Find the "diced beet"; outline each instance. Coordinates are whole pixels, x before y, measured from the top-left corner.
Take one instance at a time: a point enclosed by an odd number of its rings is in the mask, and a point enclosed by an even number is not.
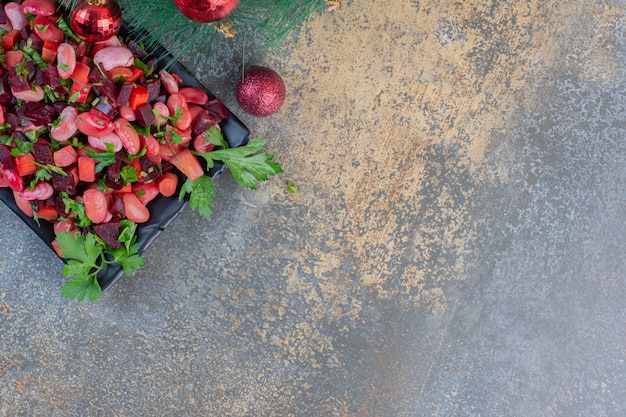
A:
[[[151,181],[157,179],[161,175],[157,166],[152,162],[150,158],[146,156],[139,157],[139,159],[143,174],[145,172],[144,181],[146,182]]]
[[[51,105],[40,102],[28,102],[23,106],[24,110],[24,117],[30,120],[34,125],[38,126],[42,126],[52,122],[57,118],[59,113],[55,107]]]
[[[4,165],[2,166],[9,169],[15,169],[15,167],[13,159],[11,156],[11,152],[9,147],[3,144],[0,144],[0,165]]]
[[[193,134],[197,135],[205,131],[212,126],[228,118],[228,111],[218,98],[211,100],[204,106],[205,110],[199,114],[192,127]]]
[[[115,217],[119,217],[121,218],[125,217],[125,206],[123,202],[122,198],[120,194],[112,194],[112,197],[109,208],[110,213]]]
[[[218,98],[209,101],[204,107],[216,117],[220,118],[220,122],[222,120],[228,119],[229,116],[227,108],[223,104]]]
[[[152,57],[146,62],[146,66],[149,68],[154,68],[156,69],[158,64],[158,60],[156,57]],[[154,76],[154,71],[152,76]]]
[[[45,80],[45,72],[40,69],[36,69],[36,70],[34,78],[34,85],[39,86],[41,86],[46,85]]]
[[[161,163],[161,168],[163,172],[167,172],[172,170],[176,167],[169,162],[165,160],[162,160]]]
[[[31,33],[29,37],[23,39],[27,39],[22,41],[22,45],[26,45],[28,39],[31,39],[31,48],[39,52],[41,52],[43,48],[44,41],[41,40],[35,33]]]
[[[92,83],[92,87],[98,96],[103,96],[107,97],[110,103],[114,104],[116,99],[118,95],[118,89],[114,82],[107,76],[100,71],[97,66],[94,65],[91,69],[89,75],[89,82]]]
[[[205,111],[200,112],[192,126],[193,135],[197,135],[202,133],[222,120],[222,118],[218,117],[213,113],[208,110],[203,110]]]
[[[112,177],[110,178],[116,179],[120,174],[122,166],[122,163],[120,159],[116,159],[115,162],[107,167],[107,176]]]
[[[57,113],[61,113],[65,107],[68,107],[67,103],[61,102],[56,102],[51,105],[56,109]]]
[[[15,113],[18,117],[20,121],[20,124],[22,124],[21,120],[22,122],[23,118],[24,120],[25,108],[22,106],[15,108]]]
[[[123,189],[124,185],[120,178],[120,172],[122,167],[122,163],[120,159],[116,159],[115,163],[107,167],[107,176],[105,182],[108,187],[114,190],[118,190]]]
[[[42,164],[53,164],[53,157],[50,148],[49,144],[43,143],[34,143],[32,146],[33,150],[33,154],[36,161]]]
[[[85,56],[87,52],[88,43],[86,42],[79,42],[72,38],[67,41],[75,50],[76,58],[78,60],[82,60]]]
[[[76,186],[73,175],[69,174],[64,175],[53,172],[52,174],[52,180],[55,191],[60,192],[66,192],[70,195],[76,195]]]
[[[8,68],[8,81],[12,89],[17,92],[25,91],[31,89],[30,79],[26,76],[22,75],[22,73],[18,74],[15,68]]]
[[[110,101],[107,97],[99,97],[99,100],[93,108],[101,112],[107,118],[113,120],[118,113],[116,109],[113,106]]]
[[[114,217],[112,220],[106,223],[97,224],[93,227],[95,232],[105,243],[113,248],[120,248],[122,244],[118,239],[120,231],[120,224],[119,219]]]
[[[120,87],[119,92],[116,99],[116,104],[119,106],[123,106],[128,105],[129,100],[131,92],[133,89],[133,85],[129,83],[125,83]]]
[[[8,133],[13,133],[17,127],[21,126],[21,118],[15,113],[4,113],[5,121],[10,127],[6,130],[3,132]]]
[[[132,40],[129,40],[126,45],[129,50],[137,57],[141,59],[145,58],[148,55],[146,51],[136,42]]]
[[[124,186],[124,185],[119,179],[117,180],[107,177],[105,181],[106,186],[110,188],[112,190],[121,190]]]
[[[31,80],[33,79],[36,71],[36,68],[34,63],[35,62],[26,60],[21,64],[28,74],[28,78]]]
[[[29,25],[26,25],[26,26],[20,29],[21,38],[24,39],[26,39],[29,35],[30,30]]]
[[[146,127],[154,121],[155,117],[154,113],[152,111],[152,107],[149,103],[145,103],[135,110],[136,123],[142,127]]]
[[[92,88],[98,96],[103,96],[107,97],[110,103],[115,104],[115,100],[117,99],[117,88],[113,81],[107,78],[106,81],[99,82],[92,85]]]
[[[7,77],[3,76],[0,80],[0,103],[3,104],[9,104],[12,102],[13,98]]]
[[[61,80],[58,73],[56,65],[48,65],[44,73],[44,84],[49,86],[53,91],[61,87],[62,87]]]
[[[31,200],[30,202],[33,207],[34,211],[36,212],[44,206],[44,201],[38,200]]]
[[[46,200],[45,201],[44,203],[46,206],[55,207],[56,203],[56,196],[53,194],[51,197]]]
[[[149,81],[144,83],[143,86],[147,89],[148,93],[148,103],[151,103],[159,97],[161,89],[161,83],[159,79],[154,79],[156,80]]]
[[[62,218],[66,218],[68,215],[68,213],[66,213],[66,208],[65,204],[63,200],[60,196],[56,195],[54,199],[54,206],[57,212],[58,216]]]

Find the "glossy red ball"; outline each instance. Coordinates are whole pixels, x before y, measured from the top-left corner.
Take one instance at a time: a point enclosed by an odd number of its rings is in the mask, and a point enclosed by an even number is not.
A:
[[[185,16],[194,21],[206,23],[221,20],[227,17],[235,10],[239,3],[239,0],[174,0],[174,2],[177,7]]]
[[[252,115],[261,117],[271,115],[280,109],[285,101],[286,91],[285,85],[280,75],[275,71],[269,68],[257,66],[253,66],[245,72],[243,77],[239,79],[236,88],[236,98],[241,108],[248,113]]]
[[[105,41],[118,33],[122,23],[122,12],[120,7],[116,0],[78,0],[70,15],[70,25],[75,34],[87,42],[94,42]]]

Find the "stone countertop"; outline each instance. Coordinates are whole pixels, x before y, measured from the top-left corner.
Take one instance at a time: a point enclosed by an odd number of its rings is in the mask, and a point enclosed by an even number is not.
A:
[[[341,10],[316,16],[292,34],[279,51],[245,54],[235,46],[216,52],[223,62],[194,68],[193,72],[249,126],[254,137],[268,137],[268,147],[286,171],[253,191],[241,188],[227,172],[218,181],[212,222],[187,209],[145,253],[146,266],[119,281],[96,303],[78,303],[60,298],[61,262],[10,210],[0,208],[0,416],[494,416],[626,416],[625,214],[626,146],[626,5],[621,1],[470,1],[346,0]],[[234,87],[242,65],[267,65],[282,74],[288,94],[282,110],[268,119],[243,114],[234,99]],[[286,192],[289,181],[297,187],[296,193]]]

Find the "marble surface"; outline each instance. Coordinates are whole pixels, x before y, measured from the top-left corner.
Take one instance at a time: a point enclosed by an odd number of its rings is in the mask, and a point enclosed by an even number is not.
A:
[[[264,53],[225,44],[211,62],[192,69],[249,127],[254,137],[268,137],[268,147],[286,171],[253,191],[242,189],[227,172],[218,181],[212,222],[187,209],[147,251],[145,267],[118,282],[96,303],[78,303],[60,298],[61,263],[50,250],[5,207],[0,209],[0,415],[7,416],[520,416],[626,416],[626,270],[625,266],[626,172],[626,5],[623,1],[363,0],[345,1],[341,10],[314,16],[289,37],[281,49]],[[288,96],[280,112],[269,118],[253,118],[239,110],[233,88],[243,65],[267,65],[283,75]],[[298,191],[286,192],[291,181]]]

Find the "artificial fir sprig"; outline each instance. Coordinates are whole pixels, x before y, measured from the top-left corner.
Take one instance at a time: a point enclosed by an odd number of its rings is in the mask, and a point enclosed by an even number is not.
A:
[[[341,6],[341,0],[241,0],[238,6],[227,18],[220,21],[209,23],[196,22],[183,15],[172,0],[118,0],[124,20],[129,24],[133,36],[144,44],[148,51],[163,45],[167,45],[173,39],[176,43],[176,51],[169,51],[174,58],[170,63],[177,61],[184,56],[190,56],[189,51],[194,51],[194,56],[209,59],[214,46],[228,38],[234,38],[234,42],[253,39],[263,49],[271,49],[279,46],[292,31],[316,13],[335,10]],[[61,0],[61,4],[70,9],[75,6],[77,0]]]

